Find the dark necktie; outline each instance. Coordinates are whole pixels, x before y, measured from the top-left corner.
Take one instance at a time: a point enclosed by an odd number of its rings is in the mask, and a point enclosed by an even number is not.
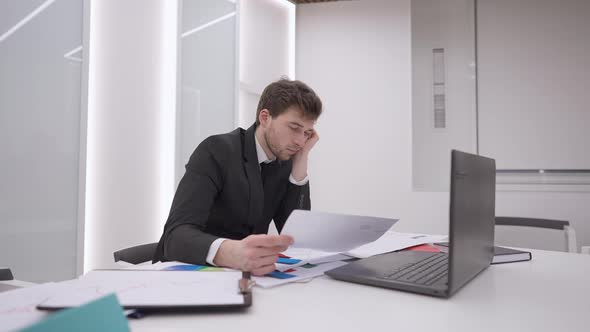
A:
[[[261,176],[263,185],[265,184],[266,180],[266,178],[270,175],[272,168],[275,163],[274,162],[266,163],[264,162],[260,164],[261,168]]]

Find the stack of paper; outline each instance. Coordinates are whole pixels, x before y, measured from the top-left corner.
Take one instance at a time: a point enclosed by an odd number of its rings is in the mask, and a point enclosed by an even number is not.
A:
[[[296,259],[298,262],[290,264],[281,264],[280,259],[277,265],[277,270],[282,271],[295,267],[307,264],[319,264],[328,262],[341,261],[353,258],[364,258],[376,255],[399,250],[422,244],[444,241],[448,236],[442,235],[432,235],[412,233],[401,233],[388,231],[377,240],[344,252],[333,252],[303,248],[290,248],[283,254],[290,258]]]
[[[6,292],[0,293],[0,331],[10,331],[19,329],[41,320],[47,316],[47,313],[36,309],[37,305],[45,300],[49,297],[61,291],[67,282],[61,283],[49,283],[23,288],[12,290]]]
[[[418,245],[428,243],[433,243],[443,241],[448,237],[445,235],[433,235],[413,233],[401,233],[392,231],[388,231],[376,241],[369,243],[346,252],[346,255],[358,258],[364,258],[376,255],[399,250]]]
[[[121,305],[127,308],[191,308],[200,306],[219,305],[238,305],[244,303],[244,298],[239,289],[239,282],[243,274],[239,271],[227,272],[223,271],[219,272],[195,273],[188,271],[176,271],[172,272],[154,271],[104,270],[98,270],[90,272],[71,282],[66,289],[50,297],[40,305],[41,308],[54,309],[73,307],[112,293],[116,293]]]
[[[160,262],[152,264],[131,265],[124,268],[126,270],[158,271],[198,271],[202,272],[223,271],[238,271],[233,269],[210,266],[190,264],[176,261],[170,261],[168,262]]]
[[[294,237],[295,243],[284,253],[284,257],[279,258],[276,271],[264,277],[259,277],[255,279],[258,285],[265,287],[270,287],[321,275],[326,271],[344,265],[346,261],[355,258],[363,258],[426,243],[439,242],[447,236],[394,232],[389,230],[398,219],[355,216],[318,212],[295,210],[288,219],[281,234],[288,234]]]
[[[335,261],[316,265],[308,264],[283,271],[285,272],[276,271],[268,275],[261,277],[255,277],[251,278],[256,282],[257,287],[268,288],[276,286],[299,281],[308,280],[321,275],[325,272],[344,265],[348,263],[341,261]]]
[[[397,219],[357,216],[318,212],[294,210],[287,221],[281,233],[290,235],[294,237],[295,243],[278,259],[276,271],[262,277],[253,277],[257,285],[265,288],[308,279],[322,275],[327,271],[346,264],[349,259],[369,257],[375,255],[398,250],[426,243],[439,242],[445,240],[447,236],[392,232],[390,229]],[[128,269],[198,271],[225,270],[220,268],[174,262],[167,262],[150,265],[133,266]]]

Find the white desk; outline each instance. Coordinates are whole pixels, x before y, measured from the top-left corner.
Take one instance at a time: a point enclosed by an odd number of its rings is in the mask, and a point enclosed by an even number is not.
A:
[[[35,285],[34,283],[26,282],[27,281],[13,280],[3,280],[1,281],[0,282],[0,295],[4,292],[23,287],[27,287]]]
[[[0,281],[0,283],[8,285],[10,285],[18,287],[27,287],[36,285],[38,284],[30,282],[18,280],[2,280],[4,281]]]
[[[536,250],[532,250],[533,261],[491,266],[448,300],[338,281],[323,276],[305,284],[290,284],[271,289],[254,288],[253,306],[245,312],[237,313],[176,314],[147,316],[138,320],[129,320],[132,331],[315,331],[319,330],[336,331],[437,331],[495,331],[590,331],[590,255],[571,254]]]

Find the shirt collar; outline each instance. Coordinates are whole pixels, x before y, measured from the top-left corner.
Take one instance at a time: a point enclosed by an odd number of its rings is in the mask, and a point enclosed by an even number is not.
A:
[[[264,163],[269,163],[274,161],[275,159],[276,161],[276,157],[272,158],[274,159],[269,159],[266,154],[264,150],[257,140],[256,135],[255,138],[256,148],[258,160],[259,164]]]

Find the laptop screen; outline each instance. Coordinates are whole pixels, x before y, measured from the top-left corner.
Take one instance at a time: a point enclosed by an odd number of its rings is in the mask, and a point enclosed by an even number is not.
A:
[[[449,292],[451,295],[489,265],[493,257],[494,229],[495,221],[495,199],[496,167],[493,159],[453,150],[451,156],[452,160],[451,167],[449,250]]]

